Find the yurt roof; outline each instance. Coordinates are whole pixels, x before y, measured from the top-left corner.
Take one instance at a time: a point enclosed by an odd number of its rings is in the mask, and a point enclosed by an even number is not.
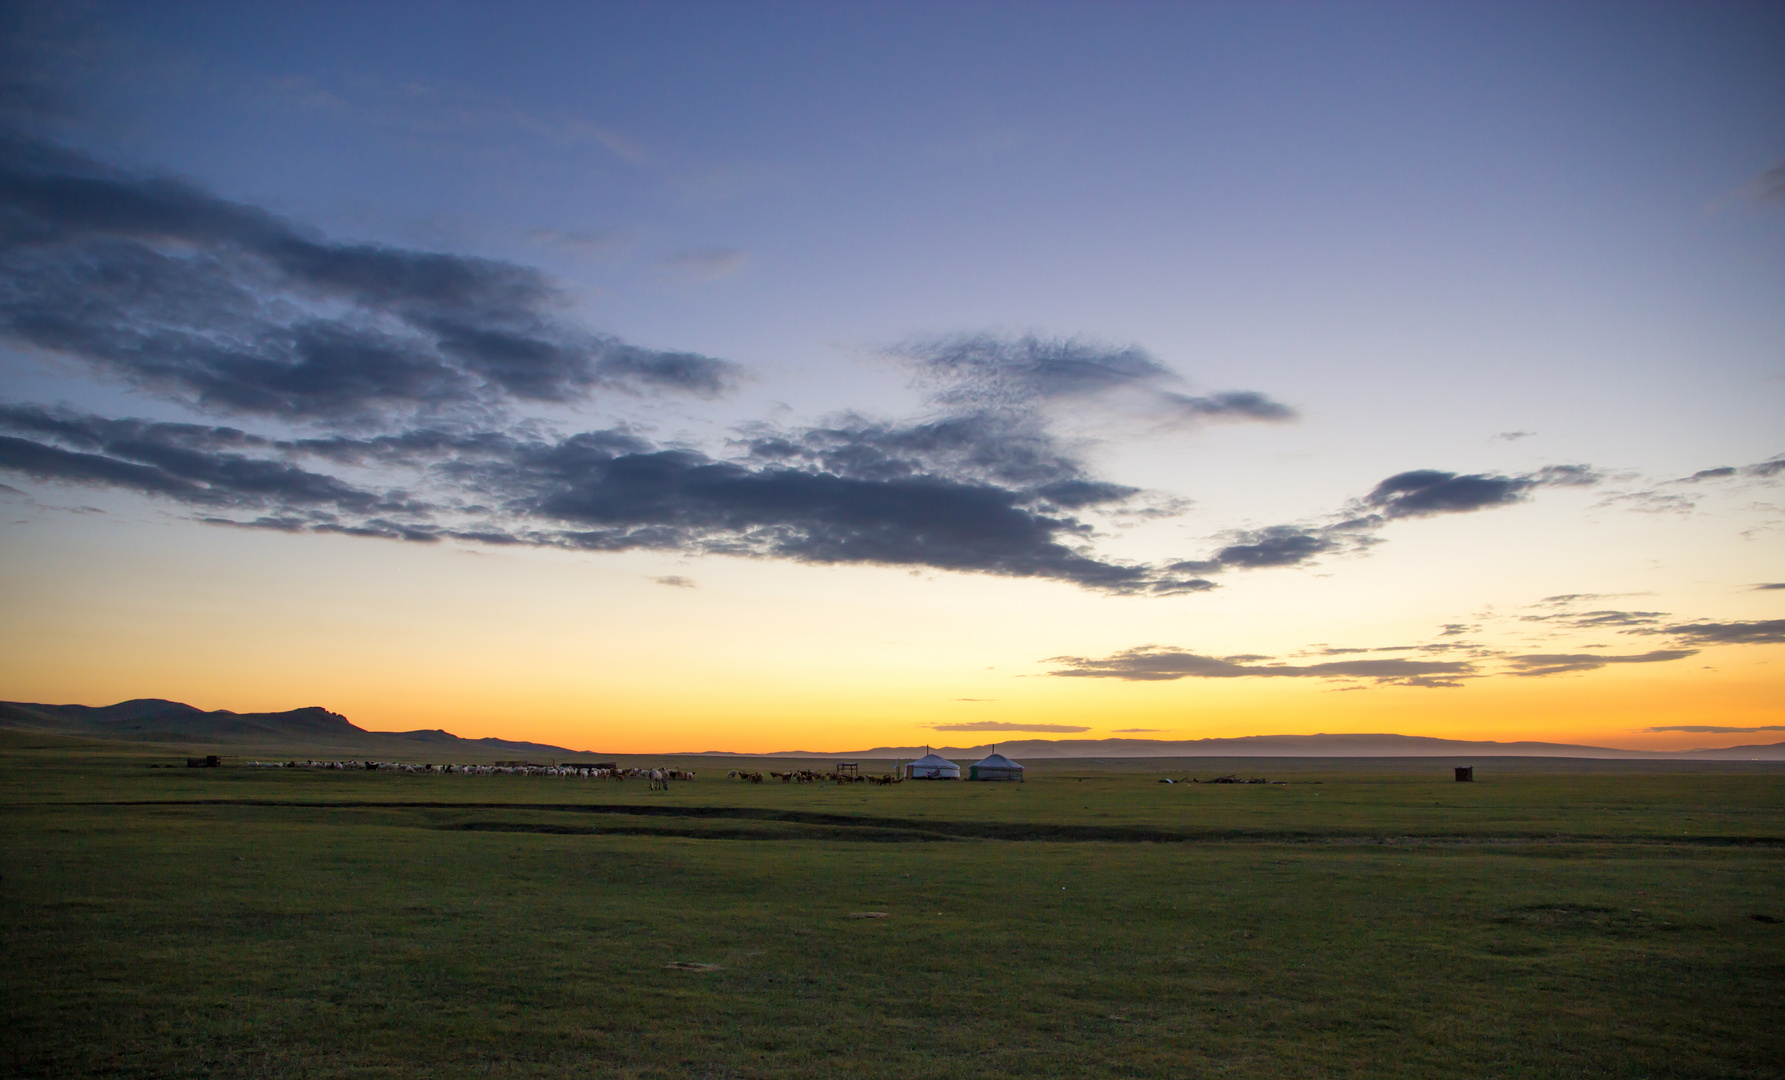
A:
[[[930,753],[908,764],[915,766],[930,767],[949,767],[958,768],[955,763],[934,753]]]
[[[994,752],[974,764],[975,768],[993,768],[1022,770],[1024,767],[1002,755]]]

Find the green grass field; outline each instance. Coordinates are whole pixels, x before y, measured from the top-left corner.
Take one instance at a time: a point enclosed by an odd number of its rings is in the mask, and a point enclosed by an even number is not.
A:
[[[724,780],[727,762],[702,763],[702,779],[654,794],[637,782],[146,767],[169,752],[0,734],[0,891],[7,1072],[32,1076],[704,1076],[1777,1077],[1785,1073],[1785,767],[1730,764],[1667,769],[1585,763],[1477,763],[1478,784],[1453,784],[1447,762],[1045,763],[1025,785],[757,786]],[[1161,785],[1158,777],[1231,773],[1289,779],[1287,786]]]

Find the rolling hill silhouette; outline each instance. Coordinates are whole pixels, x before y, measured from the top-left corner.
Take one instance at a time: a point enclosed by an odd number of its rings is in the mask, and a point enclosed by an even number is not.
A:
[[[437,728],[394,733],[369,731],[351,723],[346,717],[316,706],[272,713],[237,713],[226,710],[205,711],[184,703],[158,699],[135,699],[104,707],[0,702],[0,728],[73,737],[268,751],[380,756],[393,758],[450,757],[457,754],[480,758],[499,753],[564,757],[588,753],[546,744],[490,738],[466,739]]]
[[[464,738],[440,729],[388,732],[364,730],[337,713],[315,706],[274,713],[208,712],[183,703],[159,699],[136,699],[102,707],[0,702],[0,729],[83,738],[212,747],[242,754],[253,751],[320,756],[371,756],[407,760],[482,758],[505,754],[557,758],[595,754],[547,744],[491,738]],[[1107,739],[1023,739],[966,747],[934,747],[936,753],[955,759],[976,759],[996,748],[1018,759],[1354,757],[1530,757],[1659,760],[1785,760],[1785,743],[1673,751],[1646,751],[1561,743],[1470,741],[1383,733],[1250,736],[1191,740]],[[762,754],[704,751],[705,756],[772,758],[868,759],[916,758],[931,748],[883,746],[850,752],[788,751]]]

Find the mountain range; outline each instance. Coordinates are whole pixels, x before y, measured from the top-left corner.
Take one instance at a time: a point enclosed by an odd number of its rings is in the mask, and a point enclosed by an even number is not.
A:
[[[560,758],[595,754],[542,743],[486,738],[463,738],[440,729],[387,732],[363,730],[338,714],[316,706],[275,713],[237,713],[225,710],[205,711],[183,703],[157,699],[137,699],[101,707],[0,702],[0,728],[79,737],[323,755],[366,756],[407,759],[480,759],[503,755]],[[953,759],[978,759],[996,748],[1017,759],[1281,757],[1529,757],[1664,760],[1785,760],[1785,743],[1677,751],[1646,751],[1561,743],[1472,741],[1392,734],[1315,734],[1172,740],[1133,739],[1028,739],[965,747],[884,746],[849,752],[797,751],[753,755],[707,750],[702,756],[881,760],[918,757],[932,751]]]
[[[759,755],[765,757],[861,758],[866,759],[914,758],[931,751],[949,759],[977,759],[995,750],[1017,759],[1272,757],[1453,757],[1457,755],[1652,760],[1785,760],[1785,742],[1720,748],[1705,748],[1682,751],[1652,751],[1531,741],[1505,742],[1461,740],[1386,734],[1355,734],[1272,735],[1188,740],[1160,740],[1121,738],[1095,739],[1027,739],[964,747],[885,746],[846,753],[790,751]]]
[[[190,705],[159,699],[136,699],[102,707],[0,702],[0,729],[91,738],[294,753],[310,756],[373,756],[392,759],[484,759],[496,755],[521,755],[563,758],[587,753],[547,744],[491,738],[465,739],[440,729],[390,732],[369,731],[351,723],[344,716],[315,706],[274,713],[237,713],[225,710],[205,711]]]
[[[547,744],[491,738],[463,738],[440,729],[387,732],[363,730],[339,714],[315,706],[276,713],[237,713],[225,710],[205,711],[183,703],[157,699],[137,699],[101,707],[0,702],[0,728],[68,736],[321,755],[370,756],[404,759],[479,759],[502,755],[561,758],[594,754]],[[793,751],[754,755],[705,750],[704,757],[913,759],[931,751],[953,759],[975,760],[996,749],[1017,759],[1355,757],[1532,757],[1659,760],[1785,760],[1785,743],[1677,751],[1646,751],[1561,743],[1472,741],[1392,734],[1315,734],[1172,740],[1133,739],[1027,739],[965,747],[884,746],[849,752]]]

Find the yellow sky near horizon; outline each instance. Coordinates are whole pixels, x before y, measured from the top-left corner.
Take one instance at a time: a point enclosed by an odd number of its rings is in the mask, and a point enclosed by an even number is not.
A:
[[[431,728],[610,752],[852,750],[881,745],[973,745],[1026,738],[1199,738],[1270,734],[1378,732],[1503,741],[1532,740],[1661,750],[1785,741],[1785,733],[1644,733],[1645,727],[1764,727],[1785,723],[1780,646],[1713,646],[1684,659],[1533,678],[1494,673],[1446,690],[1310,678],[1187,678],[1155,681],[1054,677],[1060,655],[1102,657],[1142,645],[1168,645],[1210,656],[1260,652],[1299,666],[1344,657],[1311,656],[1308,645],[1388,646],[1432,640],[1437,623],[1409,627],[1404,613],[1352,615],[1356,600],[1308,598],[1351,587],[1289,574],[1255,576],[1212,594],[1163,600],[1103,597],[1072,588],[988,577],[734,560],[458,548],[223,529],[170,520],[146,527],[112,514],[61,518],[77,526],[11,525],[4,582],[10,618],[1,630],[0,698],[100,705],[135,697],[165,697],[205,708],[249,712],[322,705],[373,731]],[[1530,626],[1514,619],[1479,636],[1536,653],[1566,650],[1519,642]],[[1086,727],[1084,732],[938,729],[973,722]],[[1618,652],[1639,653],[1663,646],[1649,637],[1605,638]],[[1370,562],[1346,567],[1356,589],[1372,589]],[[669,574],[692,579],[692,588],[657,583]]]

